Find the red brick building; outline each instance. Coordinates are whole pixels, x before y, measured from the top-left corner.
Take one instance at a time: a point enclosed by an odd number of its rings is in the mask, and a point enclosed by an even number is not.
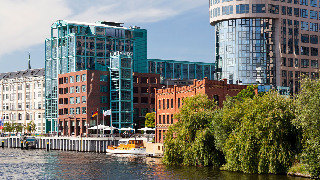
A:
[[[218,102],[219,107],[222,107],[227,95],[231,96],[235,96],[242,90],[248,86],[242,85],[227,84],[227,80],[222,81],[210,80],[205,78],[202,80],[194,80],[193,85],[179,87],[175,86],[172,88],[162,89],[158,89],[156,92],[156,138],[156,143],[163,143],[164,136],[169,126],[177,122],[177,120],[173,119],[173,115],[177,112],[182,104],[184,98],[193,96],[199,94],[206,94],[209,98],[214,99]]]
[[[134,119],[133,118],[135,125],[136,123],[136,128],[139,128],[144,127],[145,121],[145,116],[147,113],[154,112],[155,110],[155,93],[156,89],[162,88],[163,85],[160,84],[160,74],[146,73],[138,73],[134,72],[133,75],[133,107],[134,111],[133,115]]]
[[[87,128],[91,127],[96,125],[96,116],[91,121],[92,112],[99,110],[99,119],[98,123],[102,125],[102,115],[101,111],[109,109],[109,79],[108,72],[104,71],[90,70],[84,70],[82,71],[74,72],[63,74],[61,74],[57,77],[59,78],[58,93],[59,93],[58,108],[59,131],[62,135],[73,136],[84,135],[90,133]]]

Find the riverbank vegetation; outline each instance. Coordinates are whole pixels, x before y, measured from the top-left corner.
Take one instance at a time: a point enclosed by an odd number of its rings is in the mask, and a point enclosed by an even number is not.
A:
[[[287,173],[292,170],[295,164],[302,164],[304,172],[310,172],[311,177],[320,177],[320,81],[307,79],[301,82],[301,90],[298,95],[291,97],[279,95],[276,91],[271,91],[266,93],[255,95],[254,91],[256,87],[250,86],[234,97],[228,97],[224,104],[223,108],[218,108],[213,100],[209,99],[204,95],[199,95],[185,99],[184,104],[174,118],[178,119],[178,123],[170,127],[166,135],[164,144],[165,150],[163,159],[165,164],[204,166],[209,166],[220,167],[226,170],[243,172],[248,173],[263,173],[282,174]]]

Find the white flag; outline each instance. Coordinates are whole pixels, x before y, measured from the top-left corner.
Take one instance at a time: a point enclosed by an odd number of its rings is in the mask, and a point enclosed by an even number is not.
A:
[[[111,115],[111,110],[106,110],[108,111],[103,111],[103,114],[104,116]]]

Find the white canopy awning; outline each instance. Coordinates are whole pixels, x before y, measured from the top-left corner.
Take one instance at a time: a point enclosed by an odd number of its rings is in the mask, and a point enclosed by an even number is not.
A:
[[[124,128],[118,129],[121,131],[134,131],[134,129],[130,127],[126,127],[128,128]]]
[[[98,129],[101,130],[107,127],[110,127],[108,126],[102,125],[98,125],[98,127],[96,126],[94,126],[87,129],[94,130]]]
[[[115,130],[119,128],[114,127],[104,126],[106,127],[102,130]]]
[[[144,128],[139,129],[137,130],[148,131],[155,131],[155,128],[144,127]]]

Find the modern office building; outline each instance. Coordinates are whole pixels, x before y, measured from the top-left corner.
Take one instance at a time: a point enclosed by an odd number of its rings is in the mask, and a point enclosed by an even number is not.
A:
[[[163,84],[163,80],[173,80],[171,79],[180,80],[178,79],[183,80],[204,79],[202,78],[206,77],[209,79],[214,79],[214,73],[215,71],[214,64],[212,63],[194,62],[186,61],[164,60],[156,59],[148,59],[148,65],[147,63],[148,73],[153,73],[160,74],[162,82]]]
[[[45,87],[44,69],[31,69],[30,64],[28,70],[4,73],[0,73],[0,117],[4,118],[4,122],[15,123],[22,125],[26,125],[31,122],[35,123],[36,127],[35,133],[41,134],[45,132],[45,117],[44,102]]]
[[[258,0],[254,1],[250,0],[210,0],[210,22],[214,29],[214,42],[215,59],[217,75],[219,79],[228,79],[229,83],[272,85],[275,87],[289,87],[292,93],[298,92],[300,86],[299,81],[300,77],[304,75],[313,78],[319,78],[319,17],[320,5],[318,0]]]
[[[228,84],[226,79],[222,81],[210,80],[207,77],[202,80],[194,80],[192,85],[179,87],[175,86],[171,88],[161,89],[156,90],[155,108],[156,106],[156,121],[155,119],[156,127],[156,133],[155,142],[159,143],[163,143],[164,138],[169,126],[171,126],[179,120],[173,118],[175,113],[179,112],[179,108],[183,105],[183,99],[194,96],[200,94],[204,94],[208,96],[208,98],[213,99],[218,103],[219,107],[222,107],[227,95],[232,97],[238,94],[239,92],[247,87],[246,85],[242,85]]]
[[[60,20],[51,25],[51,37],[45,41],[45,54],[46,108],[46,132],[57,132],[58,104],[58,75],[73,72],[85,70],[90,70],[109,71],[110,61],[110,54],[117,52],[128,52],[132,53],[132,60],[133,64],[131,68],[135,71],[146,72],[147,54],[147,31],[138,27],[125,28],[119,23],[108,22],[86,23]]]

